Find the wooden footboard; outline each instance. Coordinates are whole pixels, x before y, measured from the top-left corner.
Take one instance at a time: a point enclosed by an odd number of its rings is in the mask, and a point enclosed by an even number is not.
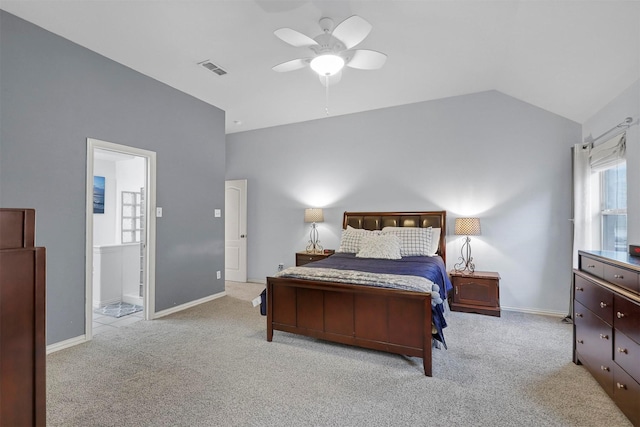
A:
[[[431,294],[329,282],[319,282],[297,279],[267,277],[267,340],[272,342],[274,330],[278,330],[354,346],[410,356],[422,357],[425,376],[432,376],[431,350],[432,346],[431,323]]]

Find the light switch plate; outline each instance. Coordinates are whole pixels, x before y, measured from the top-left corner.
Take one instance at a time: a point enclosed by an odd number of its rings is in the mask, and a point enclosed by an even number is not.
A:
[[[215,209],[214,212],[214,216],[217,217],[221,217],[221,209]]]
[[[163,216],[163,214],[162,207],[157,207],[156,210],[156,217],[158,217],[158,218]]]

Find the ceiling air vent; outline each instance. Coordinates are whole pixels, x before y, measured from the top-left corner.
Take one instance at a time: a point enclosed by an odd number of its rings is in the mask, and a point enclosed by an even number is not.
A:
[[[199,63],[198,64],[207,69],[220,76],[227,74],[227,71],[226,71],[217,65],[208,60],[206,60]]]

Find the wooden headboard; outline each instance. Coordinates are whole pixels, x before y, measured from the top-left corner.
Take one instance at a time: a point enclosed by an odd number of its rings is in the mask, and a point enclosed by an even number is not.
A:
[[[446,244],[445,240],[446,232],[446,211],[427,211],[425,212],[344,212],[343,221],[343,229],[346,229],[348,225],[354,228],[372,230],[380,230],[386,226],[401,227],[420,227],[424,228],[431,227],[441,229],[438,253],[446,263]]]

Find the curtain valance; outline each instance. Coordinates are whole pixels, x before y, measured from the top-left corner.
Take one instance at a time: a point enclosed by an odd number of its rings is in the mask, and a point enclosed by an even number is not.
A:
[[[625,158],[626,142],[626,132],[621,134],[591,148],[589,155],[589,161],[591,168],[591,172],[598,172],[615,166]]]

